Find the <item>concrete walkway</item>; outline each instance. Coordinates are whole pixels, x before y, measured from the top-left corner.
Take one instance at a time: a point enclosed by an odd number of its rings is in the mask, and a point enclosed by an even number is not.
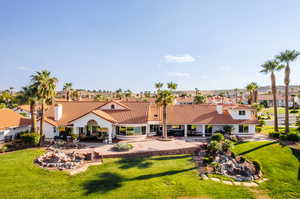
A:
[[[97,152],[102,155],[106,155],[125,154],[135,153],[148,152],[152,152],[170,150],[182,150],[200,146],[204,143],[202,142],[187,142],[184,140],[176,139],[169,141],[162,141],[154,139],[149,139],[151,140],[139,141],[133,142],[135,141],[127,142],[133,145],[133,149],[129,151],[123,152],[117,152],[112,150],[112,149],[115,144],[90,143],[81,143],[87,145],[87,148],[81,149],[77,149],[76,151],[81,153],[85,153],[93,151]],[[75,150],[73,149],[68,149],[63,151],[70,152]]]

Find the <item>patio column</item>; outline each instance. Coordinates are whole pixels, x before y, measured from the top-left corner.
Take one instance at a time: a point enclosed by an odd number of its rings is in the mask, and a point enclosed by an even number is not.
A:
[[[112,128],[108,128],[108,143],[111,144],[112,142],[112,132],[113,128],[111,127]]]
[[[202,137],[205,137],[205,125],[202,125]]]
[[[150,125],[148,123],[146,126],[146,135],[149,136],[150,134]]]
[[[184,128],[184,136],[186,139],[187,135],[187,125],[185,123]]]

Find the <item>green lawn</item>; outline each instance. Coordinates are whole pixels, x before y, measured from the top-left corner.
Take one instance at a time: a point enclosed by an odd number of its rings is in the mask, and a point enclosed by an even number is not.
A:
[[[10,153],[4,155],[0,155],[0,198],[83,198],[103,198],[107,199],[128,198],[132,199],[139,198],[147,199],[148,198],[180,198],[184,199],[201,198],[218,198],[222,199],[229,198],[239,198],[243,199],[254,198],[253,192],[254,188],[250,188],[226,185],[210,181],[204,181],[199,179],[197,170],[195,168],[190,156],[185,155],[165,156],[146,158],[116,159],[105,159],[105,163],[101,165],[91,167],[85,172],[75,176],[70,176],[64,172],[54,171],[48,171],[40,168],[33,164],[33,159],[44,151],[33,149],[29,149]],[[265,145],[271,142],[261,142],[259,143],[248,143],[237,145],[235,149],[236,153],[244,153],[247,157],[259,160],[262,164],[264,172],[270,180],[261,185],[262,189],[268,191],[273,198],[300,198],[299,163],[297,159],[289,148],[281,146],[277,144]]]
[[[262,127],[261,133],[263,134],[267,134],[267,135],[272,132],[274,132],[274,127],[272,126],[266,126],[266,125]],[[285,127],[279,127],[279,132],[280,132],[284,133],[285,131]],[[294,128],[290,127],[290,132],[298,132],[297,128]]]
[[[264,108],[261,112],[267,114],[267,113],[272,114],[274,113],[274,108],[272,107],[268,108]],[[285,108],[283,107],[279,107],[277,108],[278,114],[284,114],[285,112]],[[289,113],[292,113],[290,112],[294,110],[293,109],[289,109]],[[299,109],[296,109],[297,113],[299,113]]]

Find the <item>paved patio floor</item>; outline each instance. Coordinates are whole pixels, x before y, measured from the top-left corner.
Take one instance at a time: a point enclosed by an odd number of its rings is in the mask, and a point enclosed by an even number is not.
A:
[[[149,140],[139,141],[127,141],[134,146],[132,150],[125,152],[117,152],[112,150],[112,148],[115,144],[90,143],[82,143],[88,146],[87,147],[83,149],[78,149],[75,151],[82,153],[94,151],[99,153],[103,155],[124,154],[134,153],[141,152],[150,152],[167,150],[186,149],[184,148],[198,147],[204,143],[202,142],[192,142],[194,141],[187,142],[184,140],[176,139],[169,141],[161,141],[154,139],[147,139]],[[70,152],[75,150],[73,149],[69,149],[67,150],[63,150],[66,152]]]

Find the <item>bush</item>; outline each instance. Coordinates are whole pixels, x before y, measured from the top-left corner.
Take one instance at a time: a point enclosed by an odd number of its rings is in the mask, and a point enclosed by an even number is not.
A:
[[[72,140],[77,140],[78,136],[78,135],[74,133],[70,133],[69,137],[70,135]]]
[[[269,137],[277,139],[280,138],[280,132],[271,132],[270,134],[269,132]]]
[[[286,136],[286,140],[291,141],[297,142],[300,141],[300,134],[295,132],[289,132]]]
[[[8,147],[5,145],[3,145],[0,149],[0,153],[4,153],[4,152],[8,151]]]
[[[229,140],[225,140],[222,146],[223,151],[230,151],[234,146],[233,142]]]
[[[220,141],[224,140],[224,135],[220,133],[216,133],[212,135],[211,139],[212,141],[216,141],[220,142]]]
[[[225,125],[223,128],[225,132],[225,133],[230,134],[231,134],[234,129],[235,128],[231,125]]]
[[[126,143],[119,143],[114,146],[114,150],[119,151],[127,151],[133,148],[133,145]]]
[[[29,132],[25,132],[20,134],[20,139],[21,139],[23,143],[35,146],[36,145],[39,143],[40,139],[40,135],[39,133]]]
[[[207,156],[209,157],[205,157],[202,159],[203,163],[203,164],[207,165],[211,163],[212,163],[213,159],[211,156]]]
[[[262,127],[260,126],[256,126],[256,132],[260,133],[262,131]]]
[[[257,125],[261,127],[264,126],[266,122],[264,122],[266,121],[262,119],[260,120],[259,121],[259,125]]]
[[[255,167],[257,171],[261,171],[262,168],[260,162],[254,160],[253,162],[252,160],[252,162]]]
[[[222,148],[222,144],[219,142],[214,140],[212,141],[211,141],[208,147],[209,151],[213,154],[221,150]]]

